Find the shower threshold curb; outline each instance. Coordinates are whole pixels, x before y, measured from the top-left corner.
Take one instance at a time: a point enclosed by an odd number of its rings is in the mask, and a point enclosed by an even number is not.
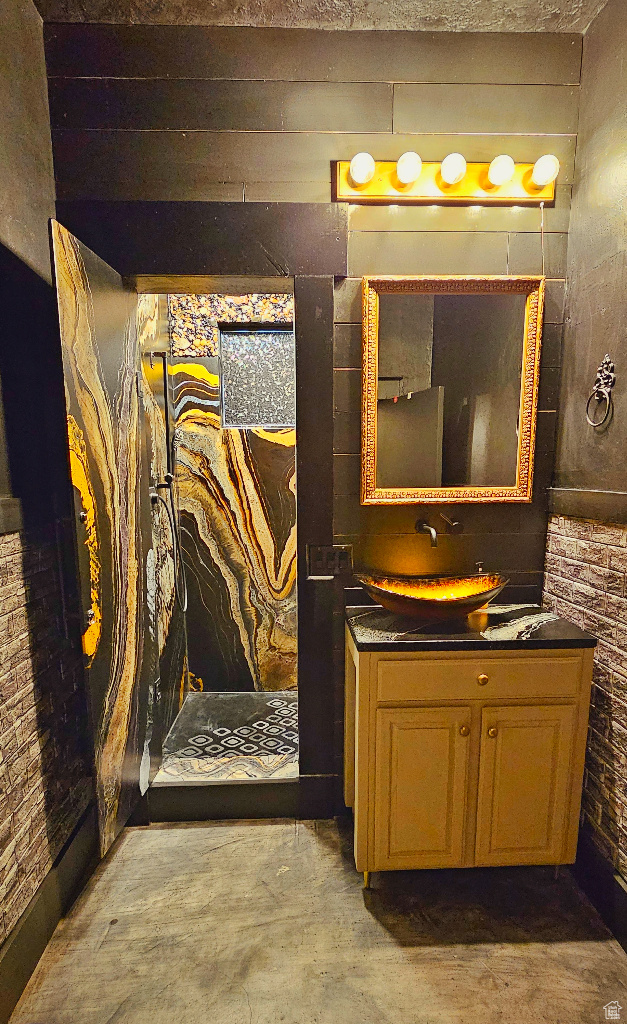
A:
[[[205,821],[227,819],[298,818],[329,818],[347,812],[341,795],[341,783],[338,775],[302,775],[295,779],[273,780],[240,780],[183,785],[168,784],[150,787],[146,795],[149,822]]]

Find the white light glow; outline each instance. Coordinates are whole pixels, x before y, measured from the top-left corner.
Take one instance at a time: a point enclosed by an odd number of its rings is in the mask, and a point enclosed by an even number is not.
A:
[[[375,172],[375,162],[372,156],[366,152],[362,152],[355,155],[351,160],[349,172],[352,183],[356,186],[362,186],[367,184],[373,179]]]
[[[534,166],[532,174],[532,181],[534,185],[540,188],[546,187],[557,179],[560,169],[560,163],[557,157],[553,155],[545,155],[538,159]]]
[[[441,175],[443,179],[447,184],[452,185],[457,184],[462,181],[466,173],[467,166],[465,158],[460,153],[451,153],[442,161],[441,168]]]
[[[419,155],[411,150],[402,154],[398,160],[396,166],[396,173],[399,180],[402,184],[407,185],[411,184],[417,180],[421,173],[422,167],[422,161]]]
[[[488,172],[488,179],[493,186],[498,187],[503,185],[510,181],[514,175],[515,171],[515,162],[509,155],[500,155],[492,160]]]

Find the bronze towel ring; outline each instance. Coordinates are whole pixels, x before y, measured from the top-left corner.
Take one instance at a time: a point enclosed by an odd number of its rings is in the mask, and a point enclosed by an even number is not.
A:
[[[608,420],[612,411],[612,390],[616,382],[615,365],[607,353],[598,369],[593,389],[588,399],[586,407],[586,417],[588,424],[595,428],[603,426]],[[604,403],[604,409],[603,416],[599,419],[593,419],[590,415],[590,409],[593,399],[598,403]]]

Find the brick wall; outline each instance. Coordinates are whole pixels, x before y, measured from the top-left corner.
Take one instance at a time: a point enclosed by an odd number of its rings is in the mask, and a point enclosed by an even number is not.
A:
[[[549,521],[545,574],[544,604],[597,636],[600,640],[595,655],[592,697],[583,801],[585,824],[603,854],[623,876],[627,875],[627,526],[600,523],[596,521],[554,516]]]
[[[87,720],[80,653],[63,637],[60,588],[54,535],[42,532],[36,535],[11,534],[0,535],[0,943],[22,914],[89,802],[92,792]]]

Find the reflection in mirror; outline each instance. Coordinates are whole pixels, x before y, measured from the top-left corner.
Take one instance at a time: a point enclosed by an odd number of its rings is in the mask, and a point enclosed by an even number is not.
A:
[[[377,488],[464,486],[515,486],[518,460],[518,425],[525,322],[526,296],[520,294],[442,295],[389,293],[380,295],[377,406]]]
[[[414,278],[363,278],[364,330],[362,453],[362,500],[363,504],[453,501],[531,501],[544,288],[543,277],[418,277]]]

